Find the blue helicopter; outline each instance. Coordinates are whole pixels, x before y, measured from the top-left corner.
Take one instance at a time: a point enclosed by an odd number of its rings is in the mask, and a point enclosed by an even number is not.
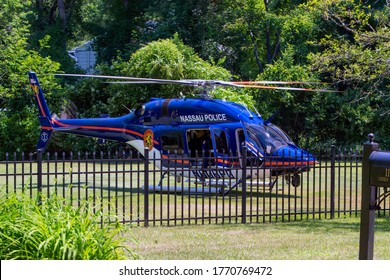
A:
[[[280,175],[285,176],[294,187],[300,186],[300,174],[316,164],[316,157],[297,146],[284,131],[270,122],[272,118],[265,120],[258,114],[239,104],[211,98],[207,95],[201,98],[185,98],[171,99],[153,98],[148,102],[126,115],[119,117],[67,119],[60,119],[52,115],[42,92],[36,73],[29,71],[29,81],[38,105],[41,131],[37,149],[45,149],[53,131],[62,132],[127,143],[137,150],[144,156],[146,151],[157,167],[163,170],[168,170],[173,161],[180,171],[175,171],[175,176],[212,182],[218,185],[218,181],[236,181],[229,188],[233,188],[244,179],[258,177],[268,177],[271,187]],[[108,76],[64,74],[60,76],[76,76],[122,80],[118,83],[179,84],[202,87],[230,86],[264,88],[275,88],[268,83],[284,84],[288,82],[236,82],[193,80],[171,80]],[[313,90],[301,88],[277,87],[278,89],[295,90]],[[243,172],[243,159],[244,151],[246,160],[245,172]],[[239,172],[232,172],[232,167],[236,167]],[[262,168],[263,172],[253,172]]]

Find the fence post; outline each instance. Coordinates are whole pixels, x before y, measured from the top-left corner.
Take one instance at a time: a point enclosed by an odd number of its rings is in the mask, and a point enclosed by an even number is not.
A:
[[[330,218],[332,219],[334,218],[335,210],[335,147],[333,144],[331,147],[331,161],[330,186]]]
[[[147,227],[149,226],[149,149],[146,147],[145,146],[144,153],[144,226]]]
[[[374,238],[375,212],[375,207],[372,207],[375,201],[376,195],[376,186],[371,186],[370,181],[370,161],[369,159],[372,152],[379,150],[379,144],[374,142],[374,135],[370,133],[368,142],[364,143],[363,147],[362,170],[362,179],[361,202],[360,236],[359,243],[359,260],[373,260]]]
[[[37,182],[38,200],[38,205],[41,205],[42,201],[42,161],[43,151],[42,149],[38,149],[37,152]]]
[[[246,222],[246,201],[247,197],[246,188],[246,179],[247,165],[246,167],[247,159],[247,148],[245,145],[242,150],[242,158],[243,156],[242,163],[243,161],[242,168],[242,210],[242,224],[245,224]]]

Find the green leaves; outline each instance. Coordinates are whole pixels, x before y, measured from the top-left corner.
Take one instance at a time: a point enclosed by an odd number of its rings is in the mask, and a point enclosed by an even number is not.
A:
[[[67,97],[79,108],[80,116],[98,117],[103,112],[117,117],[153,97],[178,97],[182,93],[188,96],[197,92],[188,87],[169,85],[103,85],[98,82],[85,81],[81,82],[71,81],[63,90],[50,74],[58,71],[75,72],[73,62],[65,51],[93,38],[101,73],[171,79],[214,79],[229,80],[233,75],[236,79],[323,81],[328,82],[339,89],[348,91],[343,97],[264,90],[243,90],[219,89],[213,93],[217,97],[250,104],[257,103],[260,113],[266,117],[279,108],[284,112],[275,120],[297,140],[312,137],[315,143],[330,135],[338,141],[357,141],[366,135],[359,135],[364,130],[374,128],[384,135],[389,126],[385,117],[389,115],[390,39],[390,9],[384,1],[328,0],[277,0],[163,1],[121,1],[84,0],[70,1],[64,10],[68,16],[65,30],[55,1],[37,1],[5,0],[0,3],[0,133],[1,150],[33,150],[37,140],[38,124],[34,115],[35,105],[28,86],[26,71],[32,70],[38,73],[52,111],[58,114]],[[64,150],[75,146],[71,138],[68,143],[57,141]],[[78,147],[94,146],[89,142]],[[336,115],[339,119],[330,122]],[[352,110],[348,118],[347,110]],[[78,139],[78,143],[86,141]]]
[[[158,40],[150,43],[133,54],[130,59],[128,64],[122,69],[123,74],[131,76],[172,79],[180,79],[184,78],[184,66],[185,68],[184,56],[177,47],[171,40]]]
[[[309,58],[312,64],[312,69],[320,73],[326,77],[344,85],[358,87],[371,92],[377,90],[381,83],[389,76],[390,43],[390,35],[388,28],[389,14],[385,11],[376,10],[362,4],[356,4],[356,1],[348,0],[344,1],[336,1],[330,4],[322,6],[323,17],[328,25],[340,32],[329,33],[318,42],[323,49],[322,52],[311,54]]]
[[[31,7],[31,3],[27,1],[13,0],[8,0],[0,4],[0,110],[2,110],[0,117],[2,124],[0,134],[1,152],[27,150],[32,151],[37,141],[39,125],[36,118],[37,109],[29,85],[27,74],[28,70],[35,71],[39,74],[41,83],[44,87],[46,96],[51,104],[54,110],[61,101],[61,94],[51,97],[52,93],[61,88],[54,79],[54,75],[44,75],[58,72],[60,67],[59,63],[55,62],[50,58],[40,56],[37,51],[29,49],[28,39],[30,26],[27,19],[30,14]],[[46,36],[41,42],[43,48],[47,48],[50,37]]]
[[[109,217],[102,217],[101,213],[94,203],[87,201],[77,207],[67,204],[63,199],[55,197],[43,198],[41,204],[25,195],[3,194],[0,198],[0,259],[5,260],[9,259],[26,260],[109,260],[127,259],[130,254],[135,260],[139,256],[127,247],[122,245],[125,241],[119,236],[126,228],[120,223],[106,223]],[[100,224],[103,218],[104,223]]]
[[[118,58],[109,69],[103,67],[102,70],[106,73],[114,75],[168,79],[184,79],[229,80],[231,74],[225,69],[202,59],[195,53],[194,49],[186,45],[175,35],[172,39],[168,39],[153,41],[132,54],[128,61]],[[152,97],[157,97],[168,98],[179,97],[182,93],[187,96],[197,93],[192,87],[177,85],[111,85],[105,90],[110,96],[108,100],[109,112],[112,115],[120,115],[126,113],[126,108],[134,108],[147,101]],[[225,91],[224,96],[233,95],[233,92],[229,93]],[[117,105],[122,103],[125,107]]]

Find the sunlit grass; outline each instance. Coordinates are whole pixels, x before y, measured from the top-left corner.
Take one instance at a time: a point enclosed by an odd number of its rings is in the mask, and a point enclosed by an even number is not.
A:
[[[134,228],[133,232],[140,241],[134,248],[142,258],[151,260],[160,259],[170,260],[181,259],[222,260],[228,259],[240,260],[357,260],[359,255],[360,218],[347,218],[344,219],[305,221],[282,223],[250,224],[243,225],[239,224],[170,227],[151,227],[147,228],[141,227]],[[390,218],[376,218],[374,259],[383,259],[390,260]]]

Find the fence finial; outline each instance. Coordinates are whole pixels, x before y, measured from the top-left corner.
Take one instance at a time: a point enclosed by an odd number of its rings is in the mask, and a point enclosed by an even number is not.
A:
[[[374,141],[375,136],[374,135],[373,133],[369,133],[368,136],[368,141],[369,143],[373,143]]]

